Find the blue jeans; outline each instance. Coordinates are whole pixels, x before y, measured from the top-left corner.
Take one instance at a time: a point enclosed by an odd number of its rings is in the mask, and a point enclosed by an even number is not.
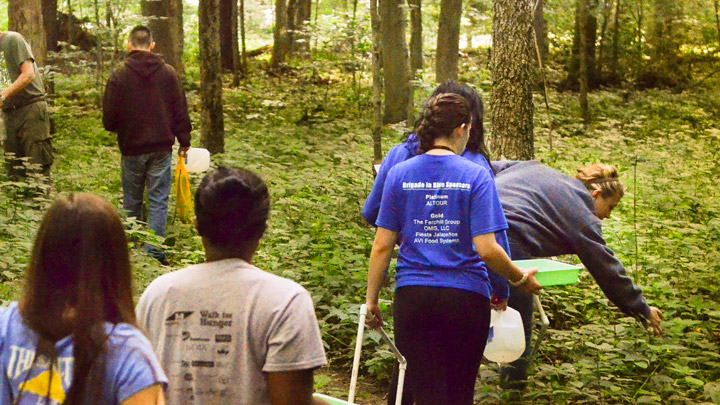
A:
[[[121,175],[123,191],[123,206],[129,217],[141,218],[144,192],[147,187],[149,205],[147,222],[150,228],[158,235],[164,237],[166,233],[166,226],[169,196],[172,178],[171,171],[172,153],[163,151],[134,156],[121,156]],[[155,258],[164,258],[164,253],[153,246],[147,245],[144,250]]]

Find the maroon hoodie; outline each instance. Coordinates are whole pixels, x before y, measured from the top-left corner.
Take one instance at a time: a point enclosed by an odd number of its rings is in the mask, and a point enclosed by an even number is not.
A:
[[[124,66],[115,71],[108,81],[103,100],[103,123],[106,130],[117,133],[118,141],[122,155],[130,156],[162,151],[171,151],[176,137],[182,147],[189,147],[191,126],[185,93],[178,75],[173,67],[165,63],[160,55],[147,51],[132,51],[128,56]]]

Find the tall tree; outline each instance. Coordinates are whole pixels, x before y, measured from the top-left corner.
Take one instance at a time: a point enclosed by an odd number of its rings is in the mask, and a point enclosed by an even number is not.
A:
[[[57,0],[42,0],[43,23],[46,36],[46,50],[49,52],[58,52],[58,41],[59,31],[57,13],[58,8],[57,5]]]
[[[411,28],[410,51],[410,64],[412,70],[419,70],[423,68],[423,60],[422,49],[423,45],[422,34],[422,0],[407,0],[410,11],[410,24]]]
[[[9,0],[8,4],[9,30],[18,32],[27,40],[31,47],[36,60],[42,66],[45,62],[47,44],[43,22],[43,9],[41,0]]]
[[[522,160],[528,160],[534,158],[533,111],[533,106],[531,82],[531,50],[530,45],[532,17],[529,3],[524,0],[495,0],[493,7],[493,31],[492,35],[493,49],[490,66],[493,78],[491,102],[492,106],[492,127],[491,148],[496,159],[503,158]]]
[[[275,21],[273,33],[273,45],[271,63],[272,70],[278,70],[283,63],[285,63],[285,59],[289,51],[289,43],[287,43],[287,37],[286,33],[287,27],[287,19],[288,1],[284,0],[275,0]]]
[[[382,61],[384,69],[385,99],[383,118],[384,123],[396,123],[406,120],[408,116],[408,106],[411,94],[409,61],[405,30],[405,21],[404,4],[399,0],[379,0],[379,7]]]
[[[219,0],[199,0],[199,50],[201,85],[200,91],[201,111],[200,131],[201,135],[201,144],[212,153],[224,153],[224,132],[222,90],[222,69],[221,62],[219,25],[220,21],[219,13],[220,9]]]
[[[223,68],[229,70],[234,71],[235,67],[235,60],[237,59],[238,47],[238,7],[237,0],[220,0],[220,43],[222,63]]]
[[[372,67],[373,89],[372,103],[373,107],[372,140],[373,138],[373,164],[380,164],[383,158],[382,153],[382,95],[383,79],[381,73],[380,61],[381,57],[381,43],[380,20],[378,9],[378,0],[370,0],[370,8],[372,39]]]
[[[580,24],[580,4],[582,0],[576,0],[575,27],[571,56],[568,62],[568,74],[563,87],[575,90],[579,90],[580,48],[580,30],[583,29],[586,36],[586,57],[588,81],[588,85],[590,90],[597,88],[600,81],[597,74],[596,61],[597,19],[595,15],[597,0],[587,0],[586,17],[584,24]]]
[[[292,45],[293,48],[293,52],[307,53],[309,50],[309,42],[310,36],[307,27],[311,17],[312,5],[311,0],[298,0],[297,5],[297,9],[294,14],[295,20],[294,26],[296,31],[295,35],[295,39]],[[355,0],[355,5],[358,3]]]
[[[183,42],[184,38],[183,31],[182,0],[141,0],[141,7],[142,15],[148,18],[148,28],[152,31],[156,44],[155,51],[163,56],[166,62],[171,65],[182,74],[183,70],[182,53],[183,55]]]
[[[589,79],[587,47],[588,38],[586,29],[584,29],[588,19],[588,0],[579,0],[578,17],[581,29],[579,31],[580,38],[579,51],[579,72],[578,76],[579,82],[579,102],[581,111],[581,115],[584,125],[588,125],[590,121],[590,116],[588,102],[588,91]]]
[[[544,0],[535,0],[534,4],[533,21],[533,25],[538,44],[540,56],[542,61],[546,61],[549,49],[548,38],[547,22],[544,15]]]
[[[444,82],[449,79],[457,80],[458,76],[459,43],[460,29],[460,25],[462,13],[462,0],[441,0],[441,7],[439,20],[437,44],[436,55],[436,80],[440,83]]]

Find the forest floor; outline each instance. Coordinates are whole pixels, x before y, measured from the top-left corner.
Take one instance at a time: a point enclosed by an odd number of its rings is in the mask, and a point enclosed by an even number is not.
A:
[[[547,116],[540,98],[536,98],[536,159],[569,174],[584,163],[605,162],[618,166],[629,192],[604,225],[605,238],[651,303],[665,311],[664,337],[650,337],[633,318],[626,317],[607,300],[587,272],[582,273],[579,285],[548,289],[541,297],[552,326],[532,368],[532,378],[523,400],[541,403],[639,403],[720,402],[720,181],[720,96],[714,86],[676,94],[666,91],[596,91],[589,96],[594,119],[587,129],[579,123],[576,96],[570,93],[551,93],[552,134],[547,130]],[[312,294],[331,367],[317,374],[316,390],[340,397],[347,395],[358,305],[362,303],[373,230],[360,218],[361,207],[372,185],[369,88],[354,90],[347,75],[329,65],[321,68],[299,66],[290,77],[274,78],[258,72],[237,88],[227,88],[224,96],[226,153],[213,156],[213,164],[244,167],[262,174],[274,199],[269,229],[254,260],[259,267],[302,283]],[[88,87],[90,76],[57,76],[54,118],[58,129],[53,143],[57,151],[51,197],[27,198],[27,182],[11,182],[0,173],[0,298],[5,302],[20,297],[23,272],[38,223],[49,201],[57,194],[81,191],[99,194],[121,209],[120,156],[114,135],[103,131],[97,89]],[[157,275],[203,260],[202,246],[192,227],[171,218],[165,243],[172,267],[162,267],[133,247],[136,295]],[[358,403],[383,404],[392,355],[371,332],[365,345]],[[496,403],[506,399],[497,388],[497,366],[482,365],[476,393],[477,402]],[[402,128],[388,129],[383,138],[384,152],[402,139]],[[153,238],[138,224],[128,223],[131,235],[142,241]],[[198,123],[199,103],[196,91],[188,92],[194,122]],[[417,93],[417,106],[428,93],[429,84]],[[383,291],[383,306],[391,304],[391,289]],[[489,88],[480,86],[487,106]],[[194,133],[194,145],[199,145],[199,135]],[[192,175],[193,187],[201,177]]]

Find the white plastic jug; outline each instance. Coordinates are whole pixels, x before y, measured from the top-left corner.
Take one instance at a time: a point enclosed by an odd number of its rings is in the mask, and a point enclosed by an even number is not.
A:
[[[197,173],[205,171],[209,168],[210,160],[210,154],[207,149],[199,148],[191,148],[187,151],[186,162],[185,161],[186,170],[190,173]]]
[[[516,360],[521,356],[525,349],[525,339],[522,320],[519,312],[512,308],[508,307],[505,311],[491,311],[490,331],[487,344],[483,355],[490,361],[500,363],[508,363]]]

